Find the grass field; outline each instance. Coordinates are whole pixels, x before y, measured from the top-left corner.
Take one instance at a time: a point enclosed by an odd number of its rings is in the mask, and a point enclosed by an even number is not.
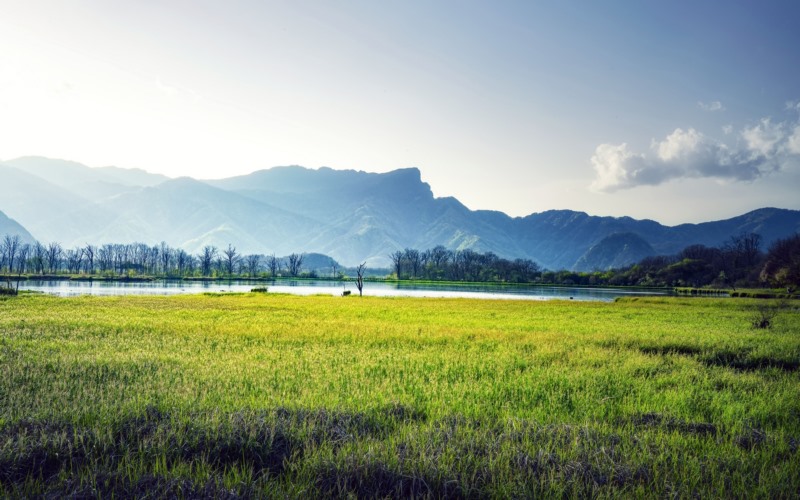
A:
[[[355,496],[506,497],[559,496],[799,497],[800,488],[800,303],[782,302],[767,330],[751,326],[764,310],[764,300],[693,298],[640,298],[614,302],[515,301],[223,294],[168,297],[85,297],[69,299],[30,295],[0,299],[0,496],[114,496],[196,497],[277,496],[284,497]]]

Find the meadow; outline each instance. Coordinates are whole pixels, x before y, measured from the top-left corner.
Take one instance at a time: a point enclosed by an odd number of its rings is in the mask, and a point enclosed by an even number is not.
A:
[[[0,298],[0,496],[7,497],[321,497],[656,497],[800,497],[800,303],[737,298],[637,298],[613,302],[527,301],[300,296],[253,293],[198,295],[58,298],[38,295]],[[768,330],[752,326],[765,312],[772,315]]]

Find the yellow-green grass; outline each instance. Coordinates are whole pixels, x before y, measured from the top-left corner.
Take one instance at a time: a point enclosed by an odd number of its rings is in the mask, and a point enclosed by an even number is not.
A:
[[[29,295],[0,300],[0,494],[15,496],[58,495],[218,496],[230,493],[252,496],[469,496],[600,495],[797,496],[800,486],[800,320],[797,303],[780,303],[769,329],[753,329],[753,319],[764,309],[764,300],[654,298],[601,302],[331,297],[258,294],[165,297],[59,298]]]

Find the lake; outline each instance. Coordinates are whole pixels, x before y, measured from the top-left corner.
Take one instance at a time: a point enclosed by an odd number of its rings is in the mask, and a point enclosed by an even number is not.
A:
[[[282,280],[272,282],[237,280],[228,282],[176,281],[134,282],[72,281],[62,280],[46,281],[31,280],[20,283],[20,290],[28,290],[61,296],[96,295],[100,296],[119,295],[168,295],[216,292],[247,292],[256,287],[268,287],[270,293],[284,293],[302,295],[341,295],[345,289],[357,296],[358,291],[353,282],[335,281]],[[364,288],[364,296],[432,297],[544,300],[553,299],[572,300],[613,301],[616,297],[635,296],[673,295],[673,291],[666,289],[590,288],[562,286],[539,286],[535,285],[400,283],[366,282]]]

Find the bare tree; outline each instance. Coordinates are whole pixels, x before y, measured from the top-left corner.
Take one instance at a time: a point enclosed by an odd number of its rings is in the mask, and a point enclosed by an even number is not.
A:
[[[52,242],[47,246],[46,253],[46,257],[48,272],[53,273],[58,271],[60,264],[61,257],[63,250],[60,244],[56,242]]]
[[[411,277],[414,279],[416,278],[420,269],[422,261],[420,252],[418,250],[410,248],[406,248],[404,251],[404,258],[410,269],[411,273]]]
[[[17,270],[18,276],[27,271],[29,264],[29,258],[32,251],[32,248],[30,244],[23,244],[19,249],[17,262]]]
[[[402,266],[404,259],[404,251],[398,250],[388,255],[390,256],[397,279],[401,279]]]
[[[183,276],[188,266],[188,262],[192,257],[188,254],[182,249],[177,249],[175,257],[177,268],[178,276]]]
[[[30,245],[26,244],[22,245],[19,235],[6,235],[0,245],[0,270],[7,266],[8,275],[7,276],[7,289],[12,290],[10,275],[16,270],[17,273],[16,286],[13,292],[14,294],[18,293],[21,276],[24,271],[30,250]]]
[[[5,262],[10,273],[14,268],[14,262],[18,252],[21,241],[19,235],[14,235],[6,234],[3,240],[3,247],[6,257]]]
[[[245,259],[245,266],[250,277],[256,277],[260,269],[261,255],[255,254],[250,254]]]
[[[470,249],[464,249],[456,253],[456,261],[460,266],[463,279],[473,281],[477,280],[480,269],[480,255],[476,252]]]
[[[737,236],[732,236],[721,248],[721,253],[724,275],[734,289],[738,280],[744,278],[749,268],[753,267],[761,258],[760,246],[761,242],[761,236],[755,233],[743,233]]]
[[[275,278],[279,270],[280,264],[279,260],[273,252],[267,259],[267,266],[269,270],[271,278]]]
[[[108,271],[113,271],[114,261],[115,261],[114,254],[114,246],[110,244],[105,244],[98,249],[98,263],[101,273]]]
[[[225,268],[229,277],[233,275],[234,267],[239,259],[236,248],[229,244],[227,249],[223,251],[224,257],[224,262]]]
[[[289,274],[294,277],[299,275],[304,258],[302,254],[293,253],[288,256]]]
[[[359,292],[359,296],[363,296],[363,277],[365,269],[366,264],[365,262],[358,265],[356,269],[357,276],[356,281],[356,285]]]
[[[210,276],[211,272],[212,265],[217,255],[217,250],[215,246],[208,245],[203,248],[200,256],[201,274],[204,276]]]
[[[133,267],[140,273],[154,273],[154,269],[156,266],[150,266],[151,256],[152,251],[149,245],[142,243],[134,243],[131,247],[130,259],[131,259]]]
[[[19,294],[18,293],[22,274],[26,271],[26,267],[28,264],[28,257],[31,252],[31,246],[28,244],[23,244],[19,249],[17,261],[17,275],[15,293]]]
[[[338,268],[338,264],[334,259],[330,259],[330,263],[332,270],[332,276],[335,280],[338,276],[337,270]]]
[[[85,260],[85,272],[88,274],[94,274],[95,259],[97,252],[97,247],[88,243],[84,248]]]
[[[187,253],[184,271],[184,275],[194,275],[195,271],[197,260],[193,255]]]
[[[476,279],[483,281],[498,280],[498,270],[500,266],[500,258],[492,252],[487,252],[483,254],[478,254],[477,261]]]
[[[762,239],[761,235],[754,233],[748,233],[740,236],[741,243],[740,246],[742,259],[745,266],[752,266],[756,264],[762,256],[760,248]]]
[[[173,260],[173,250],[165,243],[167,242],[162,241],[159,246],[159,252],[161,264],[161,271],[164,275],[168,274],[172,265]]]
[[[148,248],[146,253],[145,262],[145,267],[148,273],[153,274],[153,275],[158,274],[160,258],[160,251],[158,245],[153,246]]]
[[[128,264],[130,249],[130,245],[122,244],[113,244],[114,250],[114,266],[117,274],[122,275],[124,272]]]
[[[45,260],[45,248],[40,242],[36,241],[33,246],[31,250],[31,266],[34,273],[43,274],[44,270]]]
[[[67,249],[65,255],[66,264],[67,270],[70,274],[77,274],[80,270],[82,264],[83,256],[83,248]]]

